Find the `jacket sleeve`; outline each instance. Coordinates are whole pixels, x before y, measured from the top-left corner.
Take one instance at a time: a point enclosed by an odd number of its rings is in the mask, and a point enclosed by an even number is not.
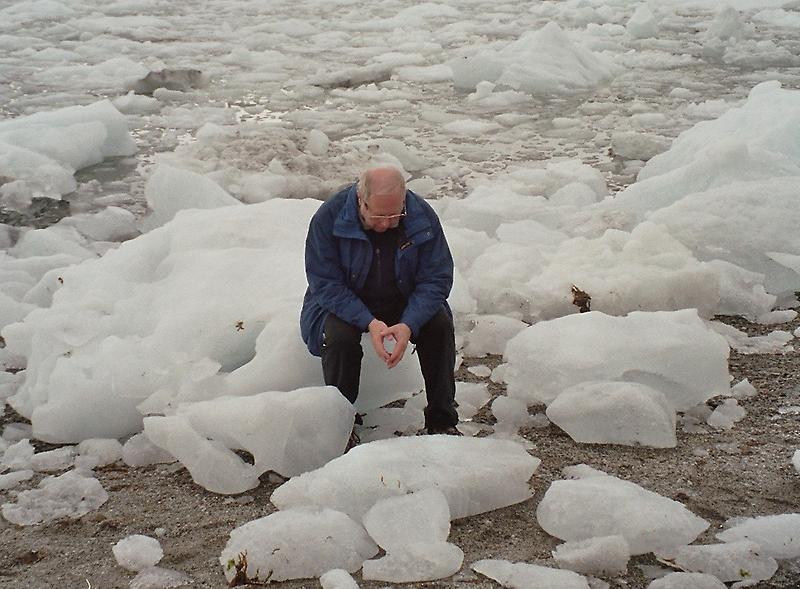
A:
[[[373,317],[367,307],[348,285],[346,279],[346,271],[339,256],[339,249],[333,234],[333,222],[328,211],[320,210],[313,216],[309,226],[305,250],[305,268],[310,292],[321,308],[334,314],[346,322],[356,326],[362,330],[366,330]]]
[[[406,308],[401,318],[401,322],[406,323],[411,330],[413,335],[417,335],[422,327],[443,307],[451,290],[453,283],[454,266],[452,256],[439,220],[432,212],[431,229],[433,235],[431,239],[421,245],[415,277],[415,287],[409,298]]]

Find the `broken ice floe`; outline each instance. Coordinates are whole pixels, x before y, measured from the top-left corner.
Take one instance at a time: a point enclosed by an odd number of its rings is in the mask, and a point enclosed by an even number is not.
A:
[[[2,505],[2,514],[9,521],[18,525],[34,525],[65,517],[76,519],[97,509],[107,501],[108,495],[97,480],[73,469],[59,476],[47,477],[40,482],[38,488],[24,491],[18,494],[16,503],[6,503]]]
[[[622,535],[629,544],[632,555],[654,552],[670,553],[679,547],[690,543],[709,526],[708,522],[694,515],[680,503],[647,490],[634,483],[608,475],[596,475],[574,480],[561,480],[553,482],[537,507],[536,516],[541,527],[550,534],[566,541],[579,541],[601,536]]]
[[[794,559],[800,557],[800,513],[787,513],[783,514],[734,519],[726,522],[726,529],[716,535],[718,539],[727,542],[735,542],[743,540],[749,540],[758,544],[760,548],[759,554],[778,559]]]
[[[605,576],[623,573],[627,570],[627,566],[631,553],[627,540],[621,535],[594,537],[582,541],[566,542],[557,546],[553,553],[553,557],[560,567],[574,571],[578,573]]]
[[[358,522],[378,500],[435,487],[446,496],[452,520],[521,502],[533,495],[528,482],[541,461],[529,455],[519,444],[503,440],[442,436],[406,437],[376,441],[361,445],[317,470],[293,478],[274,491],[271,501],[281,509],[310,505],[326,506],[347,513]]]
[[[378,554],[378,547],[370,538],[364,528],[343,513],[331,509],[315,508],[298,508],[280,511],[247,523],[233,530],[220,558],[220,562],[225,569],[226,578],[230,581],[236,572],[236,564],[246,557],[248,578],[261,581],[319,577],[332,569],[343,569],[349,572],[354,572],[361,568],[363,561]]]
[[[714,576],[703,573],[673,572],[651,582],[646,589],[726,589],[727,586]]]
[[[154,566],[160,561],[163,556],[163,551],[158,540],[144,535],[135,534],[126,537],[118,541],[112,548],[113,554],[118,564],[127,570],[137,572]]]
[[[746,581],[758,582],[771,578],[777,570],[778,565],[774,558],[764,555],[759,545],[750,541],[738,541],[729,543],[710,545],[694,545],[680,547],[674,557],[674,562],[685,571],[711,574],[723,582]]]
[[[504,560],[486,559],[475,562],[471,566],[473,570],[496,581],[505,587],[513,588],[526,587],[557,587],[561,589],[589,589],[589,585],[585,577],[569,570],[564,570],[524,563],[514,563]]]
[[[546,415],[551,421],[569,434],[575,441],[585,443],[608,443],[628,445],[642,445],[660,448],[675,447],[677,442],[675,430],[676,422],[675,410],[662,393],[642,383],[611,381],[592,381],[575,384],[561,392],[547,408]]]
[[[180,460],[188,469],[195,481],[208,490],[226,494],[243,492],[258,485],[258,477],[266,471],[271,470],[288,477],[320,467],[343,452],[353,425],[353,407],[334,387],[311,387],[288,392],[268,392],[245,397],[228,397],[178,406],[176,415],[147,417],[144,421],[145,432],[150,440]],[[247,450],[256,461],[251,465],[244,462],[231,450]]]
[[[382,558],[365,561],[362,575],[365,580],[376,580],[396,583],[430,581],[449,577],[461,568],[464,555],[458,547],[446,542],[450,529],[450,513],[447,499],[438,489],[430,488],[403,496],[390,497],[379,501],[364,515],[363,524],[369,534],[386,553]]]

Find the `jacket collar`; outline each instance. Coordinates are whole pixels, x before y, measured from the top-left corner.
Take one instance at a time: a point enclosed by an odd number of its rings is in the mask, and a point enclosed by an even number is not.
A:
[[[341,209],[334,223],[333,232],[336,237],[363,239],[368,239],[359,218],[356,184],[352,184],[348,190],[344,205]],[[422,231],[431,229],[431,225],[423,208],[420,197],[411,191],[407,191],[405,199],[406,216],[403,220],[403,225],[406,235],[410,238]]]

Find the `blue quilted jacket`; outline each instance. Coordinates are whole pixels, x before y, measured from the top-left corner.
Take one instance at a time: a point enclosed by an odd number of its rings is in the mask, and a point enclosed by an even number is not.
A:
[[[358,214],[356,187],[352,185],[338,193],[322,205],[311,220],[306,241],[305,264],[308,286],[303,303],[300,320],[302,338],[313,355],[320,356],[324,321],[329,312],[365,331],[374,317],[356,294],[364,285],[373,257],[371,244],[362,227]],[[451,313],[446,301],[451,289],[453,280],[453,260],[438,217],[428,203],[411,191],[406,192],[406,215],[403,222],[406,237],[398,247],[395,268],[398,288],[409,301],[400,320],[410,327],[413,336],[442,308]]]

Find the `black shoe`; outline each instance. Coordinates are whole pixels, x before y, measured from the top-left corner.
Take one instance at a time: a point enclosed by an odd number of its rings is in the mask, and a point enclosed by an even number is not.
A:
[[[453,425],[449,426],[431,426],[427,427],[427,435],[440,435],[463,436],[463,434]]]
[[[360,438],[356,432],[352,430],[344,452],[346,453],[356,446],[360,444]]]

